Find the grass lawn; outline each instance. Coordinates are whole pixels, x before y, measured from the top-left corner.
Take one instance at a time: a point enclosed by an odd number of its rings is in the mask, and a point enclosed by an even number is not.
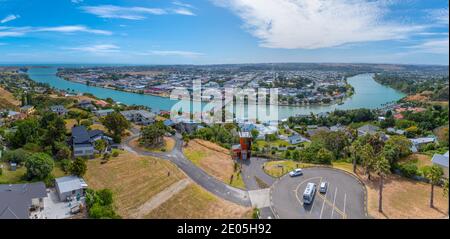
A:
[[[289,172],[295,169],[300,168],[305,168],[310,167],[313,165],[289,160],[283,160],[281,161],[271,161],[264,164],[264,170],[267,174],[272,176],[275,177],[280,177]]]
[[[176,142],[173,138],[169,137],[164,137],[164,146],[157,148],[150,148],[144,147],[139,144],[139,140],[138,138],[131,141],[131,145],[134,147],[137,147],[142,149],[143,150],[151,152],[171,152],[175,146]]]
[[[196,165],[201,168],[207,173],[222,181],[231,185],[232,186],[240,188],[245,188],[245,185],[243,181],[242,177],[239,173],[234,171],[234,165],[235,163],[230,154],[230,151],[216,144],[202,140],[196,139],[190,141],[183,151],[187,158],[193,162]],[[230,178],[233,177],[233,180]]]
[[[251,208],[242,207],[216,197],[199,186],[195,184],[191,184],[183,190],[175,195],[171,198],[145,216],[145,218],[183,219],[231,219],[251,218]]]
[[[64,120],[65,122],[66,130],[69,132],[71,132],[72,128],[76,125],[77,125],[77,120],[73,119],[68,119]]]
[[[24,166],[18,167],[16,171],[10,171],[9,169],[9,165],[5,163],[0,163],[0,165],[3,165],[3,173],[0,177],[0,184],[13,184],[26,183],[27,181],[28,180],[24,180],[24,176],[26,173],[26,167]],[[55,167],[53,168],[52,175],[56,178],[66,176],[66,173],[62,171],[61,167],[59,162],[55,162]]]
[[[400,160],[399,163],[401,163],[412,162],[416,164],[419,169],[426,166],[431,166],[432,164],[430,155],[422,154],[416,153],[418,154],[412,154],[407,157]]]
[[[88,161],[88,169],[85,178],[90,188],[95,189],[99,189],[108,188],[112,190],[114,194],[115,205],[119,214],[124,218],[129,218],[135,211],[138,208],[157,194],[176,182],[185,178],[185,175],[174,165],[168,161],[147,157],[143,157],[127,152],[123,152],[117,157],[102,165],[101,160],[97,159]]]

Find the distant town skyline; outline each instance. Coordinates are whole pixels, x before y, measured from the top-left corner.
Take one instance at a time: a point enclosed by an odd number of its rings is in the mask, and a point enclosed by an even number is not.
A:
[[[183,1],[154,0],[150,1],[124,0],[101,1],[97,0],[66,0],[52,1],[0,0],[0,64],[119,64],[152,65],[190,64],[288,63],[293,62],[342,63],[368,63],[449,65],[449,22],[448,1],[442,0],[433,1],[417,0],[402,1],[392,0],[334,0],[201,0]]]

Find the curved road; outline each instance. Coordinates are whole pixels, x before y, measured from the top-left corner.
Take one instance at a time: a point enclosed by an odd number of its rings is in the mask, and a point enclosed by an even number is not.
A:
[[[252,205],[248,192],[228,185],[209,175],[201,169],[194,165],[191,161],[186,158],[182,152],[182,148],[183,142],[179,134],[175,135],[176,144],[174,148],[171,152],[159,153],[149,152],[130,146],[130,142],[140,136],[136,134],[125,140],[124,144],[124,148],[129,151],[142,155],[155,157],[165,159],[171,161],[183,171],[195,182],[210,192],[222,198],[240,205],[249,207]]]

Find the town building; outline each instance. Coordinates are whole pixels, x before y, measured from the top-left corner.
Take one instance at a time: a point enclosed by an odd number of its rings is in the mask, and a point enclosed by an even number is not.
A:
[[[376,126],[367,124],[357,129],[358,132],[358,136],[363,136],[368,134],[373,135],[379,132],[380,128]]]
[[[45,185],[43,182],[35,182],[37,183],[17,184],[8,184],[0,185],[0,219],[28,219],[32,218],[32,214],[36,211],[40,211],[44,209],[44,198],[48,197]]]
[[[416,153],[424,146],[431,143],[435,143],[436,142],[436,138],[434,137],[420,137],[422,138],[418,138],[410,139],[411,143],[412,143],[411,150],[414,153]]]
[[[444,173],[444,177],[448,179],[449,177],[449,151],[448,151],[444,154],[435,154],[432,159],[432,163],[439,166],[443,169]]]
[[[74,199],[80,200],[79,199],[84,196],[85,196],[85,192],[88,187],[87,183],[83,179],[76,176],[64,176],[66,177],[62,177],[55,179],[55,186],[58,196],[61,201],[70,201]]]
[[[60,105],[55,105],[50,107],[51,112],[53,112],[61,116],[64,116],[68,111],[64,106]]]
[[[35,107],[30,105],[25,105],[27,106],[23,106],[20,108],[20,112],[27,115],[33,114],[35,111]]]
[[[139,125],[149,125],[154,123],[156,115],[155,114],[145,110],[131,110],[127,111],[122,111],[121,114],[128,120]]]
[[[77,126],[72,128],[72,132],[71,143],[74,157],[92,157],[96,153],[94,147],[94,142],[98,140],[104,140],[110,144],[113,140],[109,137],[105,136],[104,132],[100,130],[94,130],[88,131],[85,126]]]
[[[238,160],[238,159],[245,160],[250,159],[251,157],[251,153],[252,135],[248,132],[240,132],[239,134],[240,140],[240,144],[238,145],[233,145],[232,148],[232,153],[233,159]]]
[[[114,109],[107,109],[103,110],[98,110],[94,112],[97,117],[104,117],[109,115],[115,112]]]

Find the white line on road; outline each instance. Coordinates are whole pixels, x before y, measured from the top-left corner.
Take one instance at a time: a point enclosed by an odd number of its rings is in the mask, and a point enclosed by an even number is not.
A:
[[[335,209],[335,202],[338,188],[336,187],[335,193],[334,196],[333,205],[332,210],[331,219],[333,219],[333,217]]]
[[[343,217],[345,220],[346,216],[346,212],[345,214],[346,210],[346,194],[345,192],[344,198],[344,202],[343,215],[344,213]]]
[[[324,207],[326,200],[326,196],[323,200],[322,198],[323,202],[320,215],[320,219],[322,219],[323,209],[324,211]]]

